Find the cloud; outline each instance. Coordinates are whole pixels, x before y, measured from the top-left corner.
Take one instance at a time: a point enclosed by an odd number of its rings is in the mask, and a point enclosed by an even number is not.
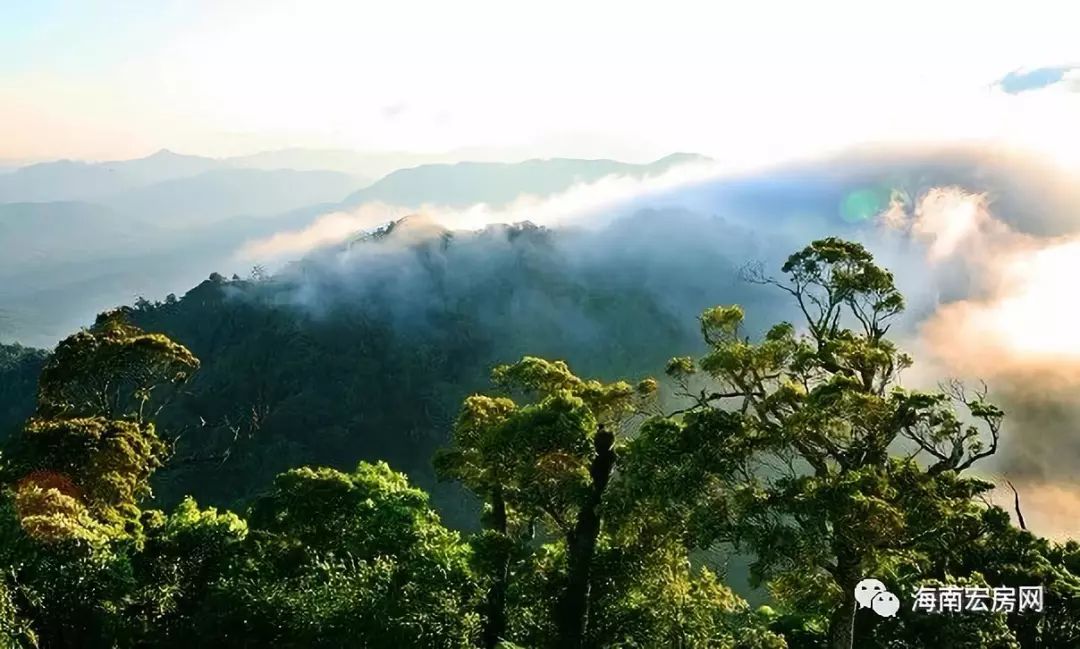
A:
[[[1080,386],[1080,337],[1076,333],[1080,307],[1074,298],[1080,273],[1080,233],[1074,232],[1055,236],[1041,236],[1018,231],[1003,221],[986,194],[971,192],[957,186],[931,189],[918,202],[912,214],[898,220],[893,213],[890,220],[925,245],[925,281],[939,288],[959,283],[961,296],[941,301],[917,326],[916,347],[923,365],[915,376],[921,378],[953,376],[968,380],[985,379],[991,387],[991,398],[1003,406],[1007,414],[999,452],[982,470],[1013,480],[1021,495],[1024,514],[1032,531],[1057,538],[1076,534],[1075,521],[1080,520],[1080,487],[1073,478],[1080,451],[1080,406],[1075,397]],[[1005,509],[1012,511],[1012,493],[1002,484],[995,497]]]
[[[658,195],[676,188],[715,177],[722,171],[711,162],[701,161],[676,166],[663,173],[642,177],[611,175],[590,183],[579,183],[560,193],[545,198],[529,195],[521,196],[506,206],[495,207],[481,202],[461,209],[431,204],[415,209],[381,203],[367,203],[352,211],[328,213],[303,229],[282,232],[244,244],[236,255],[242,260],[268,262],[285,258],[294,258],[321,248],[343,243],[359,233],[370,230],[413,213],[423,214],[425,218],[448,229],[478,229],[490,224],[530,222],[537,225],[554,226],[586,222],[594,227],[605,224],[631,210],[635,199]]]
[[[1021,378],[1056,387],[1080,387],[1080,340],[1075,329],[1080,307],[1072,299],[1080,272],[1080,233],[1046,238],[1017,232],[993,215],[985,195],[970,193],[958,188],[933,189],[921,201],[911,225],[912,234],[928,243],[928,261],[937,264],[956,259],[969,269],[974,280],[971,296],[942,305],[923,325],[922,334],[940,360],[957,372],[994,378]]]
[[[360,232],[371,229],[406,216],[410,213],[408,209],[380,203],[371,203],[348,212],[332,212],[319,217],[310,225],[302,229],[281,232],[245,243],[236,254],[238,258],[247,261],[263,261],[301,256],[313,250],[341,243]]]
[[[1029,530],[1053,539],[1064,540],[1076,537],[1080,530],[1077,522],[1080,511],[1080,486],[1071,482],[1054,482],[1036,479],[1030,480],[1012,481],[1020,498],[1020,509]],[[998,488],[992,497],[992,502],[1010,512],[1015,520],[1015,503],[1013,491],[1003,481],[999,481]]]
[[[1055,66],[1030,69],[1018,69],[1009,73],[999,80],[995,85],[1007,94],[1014,95],[1059,86],[1071,92],[1080,92],[1080,66],[1074,65]]]

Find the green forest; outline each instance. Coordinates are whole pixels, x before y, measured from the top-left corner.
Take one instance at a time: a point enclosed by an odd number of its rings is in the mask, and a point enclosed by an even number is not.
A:
[[[1023,529],[985,497],[995,487],[978,470],[998,449],[1006,416],[986,387],[947,379],[933,392],[904,387],[901,375],[916,362],[889,337],[906,304],[890,273],[860,244],[831,237],[814,241],[773,268],[747,268],[736,303],[707,308],[695,322],[676,322],[634,282],[567,283],[540,259],[515,257],[516,274],[501,273],[506,283],[445,289],[454,299],[433,312],[380,313],[385,295],[362,295],[362,310],[328,306],[299,315],[284,300],[281,282],[258,273],[247,279],[213,276],[184,296],[110,310],[48,352],[0,345],[0,485],[0,647],[233,647],[877,649],[927,648],[990,649],[1080,647],[1080,543],[1050,541]],[[920,586],[1044,587],[1044,611],[927,613],[910,606]],[[547,306],[567,303],[609,325],[573,340],[559,334],[525,305],[514,317],[486,318],[483,310],[531,280],[548,287]],[[866,577],[881,579],[902,602],[898,615],[886,618],[858,608],[855,586]],[[717,555],[748,556],[750,592],[743,592]],[[778,300],[799,318],[766,322]]]

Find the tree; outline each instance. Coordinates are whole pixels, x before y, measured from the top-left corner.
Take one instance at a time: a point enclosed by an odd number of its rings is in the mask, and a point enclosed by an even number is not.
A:
[[[184,382],[199,366],[199,361],[187,348],[160,334],[147,333],[126,322],[125,312],[119,309],[100,314],[92,327],[71,336],[60,342],[43,369],[39,381],[37,416],[42,418],[99,416],[111,419],[133,419],[141,423],[152,414],[146,410],[157,390]]]
[[[32,516],[25,516],[27,531],[46,541],[50,534],[78,533],[84,512],[119,533],[136,534],[139,520],[139,501],[151,495],[149,480],[154,471],[161,466],[169,450],[144,415],[154,389],[183,382],[200,363],[185,347],[162,335],[146,333],[124,322],[122,313],[115,311],[101,314],[93,327],[62,340],[41,372],[36,411],[5,449],[0,474],[18,495],[17,501],[31,506]],[[51,511],[39,509],[49,503],[56,505]],[[65,518],[75,526],[61,524]]]
[[[566,552],[565,586],[558,598],[555,615],[561,647],[581,647],[586,637],[589,605],[590,575],[601,531],[601,506],[616,464],[616,433],[643,399],[656,390],[655,381],[644,381],[635,388],[625,382],[606,384],[596,381],[584,381],[571,373],[565,362],[526,357],[516,364],[495,367],[492,380],[503,389],[533,398],[531,403],[520,406],[511,398],[476,395],[466,400],[454,431],[454,445],[437,456],[437,471],[444,477],[458,479],[484,499],[487,509],[487,524],[492,534],[484,545],[499,554],[492,575],[486,610],[485,646],[494,647],[503,637],[506,625],[506,598],[513,549],[532,536],[537,523],[541,522],[564,540]]]
[[[8,471],[20,477],[15,485],[18,503],[70,500],[70,508],[46,508],[39,512],[20,506],[22,517],[28,532],[41,540],[49,540],[64,533],[64,528],[41,524],[46,520],[56,522],[55,516],[66,509],[91,514],[96,521],[115,529],[117,534],[136,534],[140,515],[139,502],[150,495],[149,478],[164,460],[166,449],[150,424],[140,424],[130,421],[93,417],[66,419],[31,419],[11,446]],[[32,494],[53,494],[44,500]]]
[[[469,550],[456,533],[443,527],[423,492],[410,486],[404,476],[394,472],[385,464],[360,463],[352,474],[325,468],[300,468],[281,474],[269,491],[252,506],[248,522],[250,533],[240,554],[212,590],[200,614],[200,642],[237,646],[328,647],[371,646],[461,649],[472,646],[479,623],[473,610],[477,593],[468,568]]]
[[[696,413],[719,409],[739,414],[744,431],[745,464],[707,498],[714,516],[701,518],[718,536],[756,554],[755,576],[775,583],[812,581],[825,589],[828,606],[828,644],[834,649],[851,649],[856,635],[855,584],[866,576],[898,575],[902,566],[918,564],[935,550],[981,537],[981,509],[973,500],[992,485],[961,474],[997,449],[1003,412],[987,401],[985,389],[971,394],[954,382],[938,393],[910,390],[898,386],[899,373],[913,361],[885,337],[905,303],[889,272],[877,266],[862,245],[831,238],[817,241],[790,257],[782,268],[787,280],[778,280],[752,268],[750,280],[778,287],[790,295],[803,318],[801,330],[786,322],[772,327],[760,342],[754,343],[742,332],[743,312],[739,307],[715,307],[701,315],[701,330],[710,351],[697,363],[682,357],[669,364],[669,372],[692,403],[689,427],[710,422]]]
[[[164,460],[168,450],[144,415],[154,388],[183,381],[199,364],[187,349],[163,336],[145,333],[125,323],[118,312],[101,315],[93,327],[61,341],[41,372],[36,409],[28,421],[5,446],[0,462],[0,565],[10,566],[12,596],[21,617],[28,621],[42,647],[104,646],[117,627],[122,601],[134,583],[129,554],[140,549],[145,539],[140,503],[151,495],[149,479]]]
[[[220,512],[214,508],[201,509],[192,498],[183,500],[168,516],[156,509],[142,513],[146,541],[130,558],[134,584],[124,596],[121,627],[116,630],[116,637],[134,646],[189,647],[203,644],[199,636],[200,621],[205,612],[203,608],[212,591],[240,555],[248,530],[247,523],[233,512]]]
[[[661,492],[673,485],[658,478],[673,458],[661,448],[671,438],[649,432],[664,430],[665,419],[648,419],[635,436],[639,415],[648,414],[657,388],[655,381],[602,383],[579,378],[562,362],[526,357],[518,363],[496,367],[492,378],[511,397],[475,395],[466,400],[454,431],[454,444],[436,457],[439,474],[458,479],[485,500],[485,531],[473,540],[485,559],[480,571],[486,578],[485,647],[495,647],[503,639],[538,646],[581,647],[623,646],[722,646],[722,638],[747,637],[745,646],[783,647],[783,640],[765,631],[760,620],[754,619],[745,603],[706,571],[691,568],[684,533],[654,523],[664,515],[658,508]],[[706,454],[716,452],[724,440],[694,448],[695,441],[684,437],[678,441],[703,470],[721,471],[724,467]],[[536,550],[533,536],[557,540]]]

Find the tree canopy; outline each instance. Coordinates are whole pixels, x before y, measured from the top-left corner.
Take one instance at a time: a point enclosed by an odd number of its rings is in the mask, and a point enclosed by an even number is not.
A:
[[[582,378],[565,361],[529,356],[493,367],[489,389],[463,397],[433,463],[440,479],[462,486],[483,509],[475,525],[457,531],[446,525],[428,493],[383,461],[352,461],[352,469],[310,465],[287,468],[234,509],[201,506],[190,496],[163,506],[153,493],[155,472],[205,459],[177,454],[175,439],[157,431],[178,431],[179,410],[161,424],[162,407],[195,377],[202,362],[179,341],[138,328],[125,310],[103,314],[93,326],[66,339],[40,365],[36,405],[0,450],[0,647],[341,647],[544,648],[897,649],[936,646],[994,649],[1075,646],[1080,639],[1080,544],[1050,542],[1013,525],[1007,513],[983,498],[993,486],[975,472],[999,447],[1005,413],[991,402],[988,389],[945,380],[937,391],[905,388],[900,377],[915,361],[887,337],[905,303],[890,274],[856,243],[825,238],[790,256],[777,278],[751,267],[746,278],[787,295],[800,318],[750,335],[744,310],[734,304],[706,309],[699,321],[704,353],[672,358],[661,381]],[[872,575],[907,603],[922,586],[1043,586],[1043,612],[930,615],[902,607],[895,617],[882,618],[856,608],[855,584]],[[753,606],[730,586],[722,563],[705,559],[721,550],[751,557],[753,581],[765,591],[765,606]],[[273,385],[252,387],[254,424]],[[9,366],[34,367],[21,350],[6,350]],[[270,354],[248,359],[256,369],[273,366]],[[180,427],[187,436],[208,428],[206,420]],[[350,402],[362,418],[365,401]]]

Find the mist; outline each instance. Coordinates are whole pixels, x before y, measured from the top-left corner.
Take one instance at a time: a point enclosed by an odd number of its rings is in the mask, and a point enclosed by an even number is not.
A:
[[[724,172],[716,162],[704,160],[674,166],[664,172],[644,175],[612,174],[591,182],[579,182],[567,189],[550,196],[522,194],[506,205],[479,202],[463,207],[426,203],[414,208],[377,201],[365,203],[351,210],[335,211],[321,216],[305,227],[249,241],[236,254],[242,260],[270,263],[291,259],[326,246],[344,242],[359,232],[368,231],[414,213],[451,230],[478,229],[490,224],[527,222],[546,227],[577,225],[596,228],[629,212],[627,202],[656,196],[670,190],[719,176]]]

